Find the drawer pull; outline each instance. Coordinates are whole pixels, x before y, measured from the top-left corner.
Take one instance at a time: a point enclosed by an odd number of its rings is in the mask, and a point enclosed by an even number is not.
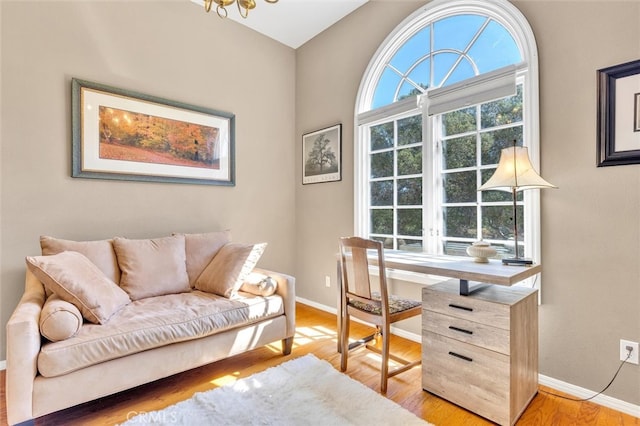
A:
[[[454,304],[449,304],[448,306],[452,308],[466,311],[471,312],[473,312],[473,308],[471,308]]]
[[[473,361],[473,359],[469,357],[455,353],[455,352],[450,351],[449,354],[450,355],[466,361],[471,362]]]
[[[471,335],[473,334],[473,331],[468,330],[460,328],[453,326],[449,326],[449,329],[460,332]]]

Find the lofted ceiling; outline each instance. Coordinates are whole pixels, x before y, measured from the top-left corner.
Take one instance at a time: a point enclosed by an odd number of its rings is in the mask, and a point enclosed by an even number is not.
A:
[[[293,48],[297,48],[356,9],[370,0],[280,0],[274,4],[270,4],[263,0],[256,0],[257,7],[249,12],[248,18],[244,19],[239,15],[236,3],[228,7],[228,18],[233,20]],[[216,4],[214,3],[209,14],[212,20],[219,19],[215,11]],[[204,0],[190,0],[201,8],[204,14]]]

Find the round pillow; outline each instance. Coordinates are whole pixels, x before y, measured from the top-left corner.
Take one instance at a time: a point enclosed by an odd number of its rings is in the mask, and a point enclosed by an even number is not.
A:
[[[251,294],[266,297],[273,295],[277,289],[277,281],[272,277],[264,274],[253,272],[244,280],[240,290]]]
[[[53,294],[46,301],[42,309],[39,322],[41,335],[50,341],[55,342],[67,339],[76,335],[82,326],[83,322],[82,316],[78,308],[72,304],[61,299],[57,295]]]

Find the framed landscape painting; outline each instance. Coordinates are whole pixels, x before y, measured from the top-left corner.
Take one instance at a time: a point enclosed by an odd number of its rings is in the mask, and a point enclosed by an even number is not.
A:
[[[235,115],[228,113],[173,101],[72,78],[72,177],[160,182],[185,183],[234,186],[235,182],[234,159]]]
[[[303,184],[328,182],[341,180],[341,124],[308,133],[303,135],[303,147],[302,152],[303,162],[302,166],[303,170]]]

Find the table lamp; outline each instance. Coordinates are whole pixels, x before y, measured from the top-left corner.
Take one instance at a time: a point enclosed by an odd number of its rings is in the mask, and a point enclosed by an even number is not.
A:
[[[502,150],[498,166],[491,178],[480,187],[477,191],[494,190],[508,191],[512,193],[513,203],[513,218],[515,249],[515,257],[502,259],[502,264],[519,265],[526,265],[534,263],[531,259],[524,258],[519,255],[518,240],[517,218],[516,211],[517,192],[530,189],[553,188],[557,187],[543,179],[535,170],[529,159],[527,147],[516,146],[515,139],[513,146]]]

